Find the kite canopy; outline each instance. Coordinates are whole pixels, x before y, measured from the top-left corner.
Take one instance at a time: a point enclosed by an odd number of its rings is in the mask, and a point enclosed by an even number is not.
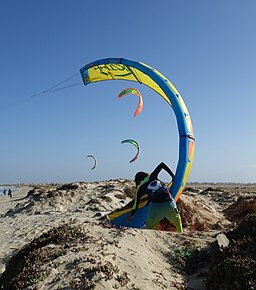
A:
[[[137,95],[139,99],[139,103],[137,108],[134,114],[134,118],[135,117],[142,111],[143,107],[143,101],[142,97],[140,93],[137,89],[133,88],[127,88],[125,89],[119,93],[118,97],[119,99],[128,94],[132,94]]]
[[[173,110],[176,117],[179,135],[179,157],[175,175],[174,181],[168,185],[171,193],[175,201],[178,200],[188,180],[194,157],[194,134],[190,115],[184,102],[181,96],[175,87],[168,79],[155,69],[143,63],[122,58],[108,58],[95,61],[84,66],[80,71],[85,85],[96,82],[108,80],[124,80],[137,82],[146,85],[158,93],[168,104]],[[145,211],[148,208],[142,205]],[[111,213],[109,217],[111,220]]]
[[[96,158],[92,155],[87,155],[87,157],[93,158],[94,162],[94,164],[92,168],[90,169],[92,170],[96,168],[97,162]]]
[[[139,149],[139,145],[135,140],[129,139],[125,139],[127,140],[123,140],[121,143],[121,144],[126,143],[130,143],[136,147],[137,148],[137,152],[134,158],[130,160],[130,164],[131,163],[137,159],[139,154],[140,148]]]

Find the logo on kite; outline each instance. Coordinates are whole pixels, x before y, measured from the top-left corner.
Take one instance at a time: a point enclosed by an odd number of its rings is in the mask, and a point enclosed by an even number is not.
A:
[[[131,163],[137,159],[139,154],[140,148],[139,149],[139,145],[135,140],[129,139],[125,139],[127,140],[123,140],[121,143],[121,144],[126,143],[130,143],[134,145],[137,149],[137,153],[133,159],[129,161],[131,162],[129,163]]]
[[[92,170],[96,168],[97,162],[96,158],[92,155],[87,155],[87,157],[90,157],[94,159],[94,164],[92,168],[90,169]]]
[[[137,95],[139,99],[139,103],[137,108],[134,114],[134,118],[135,117],[142,111],[143,105],[143,101],[142,97],[140,93],[137,89],[133,88],[127,88],[125,89],[119,93],[118,97],[119,99],[128,94],[132,94]]]

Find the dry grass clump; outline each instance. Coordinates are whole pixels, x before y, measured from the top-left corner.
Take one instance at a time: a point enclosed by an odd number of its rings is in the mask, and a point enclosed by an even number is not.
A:
[[[127,196],[124,194],[118,193],[114,195],[115,197],[121,200],[125,200]]]
[[[226,235],[231,239],[231,244],[221,252],[217,256],[214,264],[209,271],[206,277],[206,284],[209,290],[216,289],[235,289],[239,290],[256,289],[256,215],[247,215],[235,230]]]
[[[60,256],[64,255],[73,242],[79,239],[85,240],[88,237],[80,227],[73,227],[67,224],[52,229],[34,240],[25,246],[14,256],[7,263],[5,272],[2,275],[0,279],[0,285],[1,289],[24,289],[36,283],[41,280],[48,274],[43,267],[44,264]],[[55,247],[49,246],[50,245],[59,245]]]
[[[194,253],[187,262],[187,273],[193,272],[200,267],[204,268],[208,267],[208,270],[203,273],[204,280],[206,285],[206,289],[211,290],[219,289],[232,290],[241,290],[256,289],[256,215],[247,215],[235,230],[226,233],[227,236],[230,241],[229,245],[223,249],[216,248],[216,244],[212,244],[210,248],[204,249],[200,252]]]
[[[191,232],[192,231],[209,231],[211,227],[211,224],[215,223],[210,219],[212,218],[210,213],[208,212],[203,213],[205,212],[200,211],[200,208],[201,204],[197,204],[196,201],[186,202],[185,202],[180,198],[177,203],[178,206],[180,210],[180,213],[184,229],[185,228],[189,228]]]
[[[79,272],[79,278],[75,278],[71,280],[69,284],[71,288],[68,289],[95,289],[96,287],[98,282],[102,279],[105,281],[113,280],[117,281],[115,288],[118,289],[122,287],[130,282],[130,278],[128,277],[128,273],[126,272],[119,273],[120,271],[118,267],[109,261],[108,261],[104,263],[102,261],[98,262],[96,262],[96,260],[91,263],[94,265],[87,267],[80,267]]]
[[[6,269],[0,279],[0,289],[10,290],[27,289],[37,289],[39,282],[44,283],[51,274],[52,267],[64,267],[66,273],[61,273],[52,279],[52,283],[60,283],[53,289],[94,289],[100,282],[111,281],[117,289],[129,283],[130,279],[128,273],[120,270],[120,268],[105,257],[112,255],[115,259],[115,253],[108,253],[106,250],[109,244],[118,247],[118,242],[112,239],[108,240],[100,236],[94,236],[80,226],[66,224],[61,226],[54,228],[35,239],[23,248],[14,256],[9,261],[6,265]],[[96,254],[86,252],[92,245],[96,247]],[[77,255],[74,259],[73,253],[83,252],[82,256]]]
[[[134,185],[128,185],[124,188],[124,192],[126,196],[133,199],[134,197],[135,199],[136,191],[136,186]]]
[[[251,214],[256,214],[256,197],[240,197],[236,202],[223,211],[224,214],[227,219],[234,222],[239,223],[246,215]]]

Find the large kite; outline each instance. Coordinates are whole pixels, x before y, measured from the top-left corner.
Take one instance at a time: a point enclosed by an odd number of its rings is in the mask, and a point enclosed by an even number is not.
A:
[[[139,99],[139,103],[137,108],[134,114],[134,118],[135,117],[142,111],[143,105],[143,101],[142,97],[140,93],[137,89],[133,88],[127,88],[125,89],[119,93],[118,98],[120,99],[124,96],[128,94],[132,94],[137,95]]]
[[[184,102],[181,96],[175,87],[168,79],[155,69],[143,63],[122,58],[108,58],[92,62],[84,66],[80,71],[85,85],[96,82],[107,80],[124,80],[137,82],[146,85],[158,93],[174,111],[176,117],[179,135],[179,158],[175,173],[174,182],[169,184],[170,191],[175,201],[178,200],[187,182],[189,174],[191,169],[194,156],[194,134],[190,115]],[[143,227],[146,219],[148,207],[145,206],[146,202],[142,200],[132,222],[128,223],[126,221],[128,215],[132,208],[132,205],[116,211],[108,215],[111,222],[117,226],[139,227]]]

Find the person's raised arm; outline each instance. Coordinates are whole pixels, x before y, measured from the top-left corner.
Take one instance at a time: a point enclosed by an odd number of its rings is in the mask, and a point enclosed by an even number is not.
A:
[[[161,162],[154,170],[151,174],[151,176],[154,176],[154,178],[158,178],[158,175],[163,168],[172,178],[172,179],[174,178],[174,174],[170,168],[163,162]]]

